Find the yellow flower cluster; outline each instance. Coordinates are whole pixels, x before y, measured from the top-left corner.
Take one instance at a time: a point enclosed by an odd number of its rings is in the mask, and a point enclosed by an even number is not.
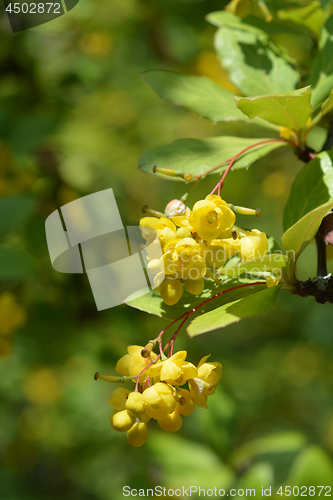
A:
[[[116,388],[109,399],[109,403],[114,409],[110,415],[111,425],[116,431],[127,432],[128,441],[131,446],[138,447],[144,444],[148,437],[147,423],[151,418],[156,419],[160,427],[165,431],[174,432],[179,430],[182,424],[182,416],[188,416],[193,412],[195,404],[207,409],[207,397],[213,394],[222,375],[222,367],[220,363],[207,361],[210,356],[204,356],[197,367],[186,360],[187,351],[180,351],[168,358],[155,360],[158,355],[149,351],[141,346],[128,346],[128,353],[119,360],[116,366],[116,372],[125,377],[133,378],[135,382],[140,375],[136,391],[130,391],[124,388]],[[189,388],[183,387],[186,383]]]
[[[195,203],[192,211],[178,200],[174,200],[167,205],[165,213],[162,217],[144,217],[139,221],[143,236],[147,241],[146,246],[149,260],[148,267],[149,271],[155,275],[154,284],[166,305],[173,305],[178,302],[183,293],[183,282],[186,291],[194,295],[201,294],[204,288],[204,278],[214,276],[216,269],[222,266],[237,253],[243,260],[251,260],[264,256],[268,250],[268,243],[266,234],[256,229],[245,232],[234,227],[236,219],[235,213],[221,197],[210,193],[206,198]],[[158,258],[154,244],[159,239],[163,256]]]

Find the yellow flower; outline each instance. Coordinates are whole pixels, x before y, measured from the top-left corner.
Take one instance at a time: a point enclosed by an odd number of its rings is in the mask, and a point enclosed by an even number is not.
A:
[[[113,391],[113,392],[111,396],[108,401],[110,405],[114,408],[119,411],[125,409],[125,406],[128,395],[130,391],[124,388],[118,388]]]
[[[195,204],[189,218],[189,223],[193,230],[202,239],[206,241],[215,239],[222,233],[230,233],[236,218],[234,213],[220,197],[213,195],[208,195],[205,200],[201,200],[196,203]]]
[[[121,432],[125,432],[129,430],[133,425],[135,422],[135,416],[132,415],[127,409],[120,411],[115,410],[111,413],[110,418],[111,425],[114,430]]]
[[[116,368],[117,373],[121,375],[134,377],[140,373],[149,363],[157,357],[156,353],[151,352],[148,358],[144,358],[140,355],[143,348],[144,347],[140,346],[133,345],[127,347],[128,354],[124,355],[117,363]],[[146,380],[147,376],[147,371],[144,371],[140,377],[139,382],[142,383]]]
[[[205,261],[214,268],[218,268],[222,266],[234,255],[235,251],[235,240],[231,239],[215,239],[209,242],[201,244],[202,254]]]
[[[180,299],[183,293],[182,285],[180,281],[169,277],[165,277],[161,284],[157,286],[155,285],[157,290],[160,294],[162,299],[167,305],[171,306],[177,303]],[[154,283],[158,282],[159,274],[155,278]]]
[[[280,278],[271,274],[266,279],[266,285],[268,288],[273,287],[279,284]]]
[[[147,441],[148,437],[148,431],[145,423],[143,422],[135,422],[133,426],[127,431],[127,437],[129,444],[133,447],[139,447],[141,446]]]
[[[174,385],[182,385],[188,380],[197,376],[198,370],[192,363],[185,361],[187,355],[187,351],[179,351],[169,358],[166,359],[157,365],[153,365],[149,370],[149,375],[153,377],[159,376],[160,380],[168,383]]]
[[[186,280],[184,285],[187,292],[194,295],[198,295],[202,293],[204,289],[204,279],[202,278],[197,280],[192,280],[188,279]]]
[[[145,412],[145,408],[143,399],[143,395],[139,392],[135,391],[136,392],[130,392],[128,395],[126,402],[126,409],[135,416],[138,417],[144,414]]]
[[[222,374],[222,367],[221,363],[217,362],[206,362],[210,355],[208,355],[203,357],[200,361],[198,365],[198,378],[205,382],[210,384],[210,387],[205,387],[202,392],[206,395],[214,394],[216,388],[221,378]]]
[[[176,410],[175,409],[172,413],[160,419],[156,419],[160,427],[164,430],[170,432],[175,432],[179,430],[181,428],[182,424],[182,418]]]
[[[201,250],[200,245],[191,238],[184,238],[176,243],[175,247],[163,255],[161,259],[163,262],[165,275],[171,275],[176,278],[181,279],[191,279],[196,280],[200,279],[205,275],[206,269],[206,263],[200,254]]]
[[[168,228],[176,234],[176,226],[171,220],[166,217],[156,218],[158,217],[143,217],[140,221],[139,225],[141,229],[143,236],[146,240],[152,231],[164,230],[162,229]]]
[[[143,399],[145,403],[146,407],[146,412],[150,417],[155,419],[162,418],[167,415],[173,412],[175,408],[176,404],[176,399],[173,393],[174,391],[173,387],[165,383],[158,382],[152,386],[146,389],[143,393]]]
[[[239,253],[242,259],[247,260],[252,260],[257,258],[262,257],[267,253],[268,249],[268,241],[265,233],[255,229],[251,231],[247,231],[246,235],[240,239],[240,248]]]
[[[193,399],[195,403],[200,407],[207,408],[207,396],[214,394],[215,390],[220,379],[222,375],[222,365],[218,362],[206,362],[210,355],[209,355],[202,358],[198,365],[198,375],[194,378],[189,381],[190,392]]]
[[[188,416],[192,414],[194,410],[195,406],[195,405],[194,401],[190,392],[186,389],[181,388],[177,393],[178,397],[178,401],[176,407],[176,411],[180,414],[186,416]]]

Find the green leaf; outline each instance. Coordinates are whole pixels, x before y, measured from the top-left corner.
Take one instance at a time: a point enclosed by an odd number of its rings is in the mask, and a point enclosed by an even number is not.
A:
[[[320,2],[315,0],[303,5],[292,8],[282,9],[277,12],[277,17],[281,20],[286,21],[290,21],[294,23],[302,26],[312,32],[317,36],[319,36],[320,30],[322,25],[324,21],[323,11]]]
[[[327,21],[321,32],[318,51],[311,74],[309,78],[309,83],[312,84],[312,104],[315,108],[319,105],[326,99],[327,99],[333,87],[333,60],[332,56],[333,44],[333,18],[331,15]]]
[[[306,214],[312,210],[333,198],[333,150],[325,151],[317,155],[315,159],[304,165],[294,180],[289,198],[284,209],[284,216],[283,221],[285,230],[294,224]]]
[[[257,284],[254,290],[249,287],[249,294],[242,298],[235,300],[227,295],[225,297],[231,299],[227,303],[209,312],[199,316],[188,326],[187,331],[190,337],[193,337],[200,334],[220,328],[239,321],[243,318],[265,313],[274,306],[280,285],[269,288],[265,287],[257,292]]]
[[[201,443],[170,433],[152,431],[152,438],[148,440],[147,445],[151,451],[158,459],[163,468],[165,475],[164,485],[168,488],[174,489],[177,484],[181,491],[183,486],[186,489],[192,487],[192,498],[198,498],[194,489],[195,487],[199,492],[199,486],[204,489],[211,489],[213,484],[218,489],[227,489],[232,486],[235,476],[234,472],[230,466],[222,463],[220,458],[207,444]]]
[[[160,294],[155,290],[149,293],[134,299],[129,298],[124,302],[130,306],[149,313],[155,315],[171,320],[179,318],[183,314],[197,307],[209,298],[222,291],[226,291],[226,294],[222,294],[200,308],[200,312],[206,312],[215,308],[232,300],[235,300],[254,292],[252,287],[244,287],[236,290],[228,291],[230,289],[246,283],[252,283],[254,280],[246,279],[233,279],[225,278],[221,284],[217,285],[211,280],[205,280],[205,290],[198,296],[192,295],[184,291],[183,295],[176,305],[170,306],[166,305],[161,298]],[[260,290],[266,288],[264,281],[262,285],[256,285],[256,290]]]
[[[262,498],[262,488],[266,489],[270,487],[274,482],[274,470],[272,466],[269,462],[259,462],[254,465],[247,470],[241,478],[238,485],[238,489],[249,490],[255,490],[255,494],[254,496]],[[240,500],[241,496],[236,496],[237,500]]]
[[[300,219],[283,234],[282,241],[283,248],[288,257],[289,268],[291,276],[295,277],[295,271],[297,260],[315,235],[318,230],[323,218],[333,207],[333,200],[318,207],[307,214]]]
[[[333,88],[330,93],[328,98],[324,102],[321,107],[321,116],[323,116],[329,112],[333,109]]]
[[[30,256],[20,251],[2,247],[0,249],[0,280],[10,280],[21,279],[31,274],[35,271],[36,267],[34,262]]]
[[[177,140],[168,145],[158,146],[146,151],[139,160],[139,169],[147,173],[152,174],[155,165],[161,168],[167,168],[179,170],[185,173],[190,173],[194,176],[203,174],[209,169],[231,158],[250,146],[254,146],[235,161],[233,168],[247,168],[258,159],[263,157],[276,148],[289,144],[284,141],[269,142],[256,146],[260,142],[269,139],[252,139],[236,137],[223,136],[205,139],[183,139]],[[181,177],[170,177],[163,174],[154,174],[170,180],[185,182]],[[220,173],[226,170],[227,164],[222,165],[211,173]]]
[[[328,453],[318,446],[311,445],[304,449],[296,458],[291,468],[289,476],[287,480],[287,485],[308,486],[306,487],[313,486],[315,487],[320,486],[333,486],[333,463]],[[311,497],[313,498],[319,498],[317,487],[316,489],[317,495]],[[325,489],[324,489],[321,496],[324,496]]]
[[[224,26],[227,27],[242,28],[240,29],[251,31],[263,36],[265,35],[265,30],[262,30],[262,26],[263,26],[265,22],[264,20],[261,24],[261,20],[253,16],[248,16],[244,19],[227,10],[220,11],[216,11],[211,13],[206,16],[206,20],[213,25],[219,28]],[[256,25],[260,23],[260,27]]]
[[[242,114],[236,107],[232,92],[228,91],[206,76],[194,76],[182,75],[171,71],[153,70],[142,74],[144,79],[156,92],[161,97],[175,104],[184,106],[195,112],[200,116],[216,122],[229,121],[244,121],[249,123],[249,119]],[[255,123],[265,127],[269,125],[259,118]]]
[[[286,256],[281,253],[276,253],[272,254],[268,254],[261,258],[250,261],[244,261],[234,266],[226,267],[219,269],[219,274],[224,275],[231,277],[236,277],[242,274],[247,273],[251,273],[269,272],[275,269],[278,271],[282,269],[286,266]]]
[[[246,96],[260,95],[271,93],[287,92],[296,87],[299,77],[298,73],[294,65],[288,62],[283,58],[281,53],[271,41],[267,40],[267,36],[262,32],[249,31],[242,26],[238,29],[233,27],[223,26],[217,32],[215,39],[215,47],[223,65],[230,75],[230,79],[235,86]]]
[[[288,23],[271,21],[272,22],[267,22],[263,19],[251,15],[241,18],[231,12],[225,10],[223,11],[216,11],[211,13],[206,16],[206,20],[217,27],[226,26],[240,28],[244,30],[252,31],[264,36],[268,39],[269,36],[283,33],[284,34],[288,33],[293,35],[298,34],[302,34],[304,37],[304,30],[301,26],[293,25],[289,26]]]
[[[280,432],[265,436],[246,443],[235,451],[231,457],[231,461],[238,469],[256,456],[269,453],[275,454],[278,453],[294,452],[302,448],[306,442],[304,435],[300,433],[292,431],[288,431],[284,432]]]
[[[31,197],[27,196],[12,196],[8,197],[0,198],[0,236],[1,236],[7,233],[23,223],[29,218],[35,209],[36,203]]]
[[[313,111],[310,103],[311,95],[310,86],[294,91],[276,94],[270,94],[261,96],[257,96],[245,98],[241,97],[234,97],[238,108],[245,114],[251,118],[260,117],[274,124],[292,129],[297,131],[305,127],[307,121]]]

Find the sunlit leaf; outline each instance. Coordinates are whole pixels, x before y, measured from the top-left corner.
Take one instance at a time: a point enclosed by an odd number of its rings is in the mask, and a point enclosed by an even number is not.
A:
[[[147,173],[153,173],[153,167],[176,169],[186,173],[190,173],[195,176],[202,175],[209,169],[229,159],[249,147],[253,146],[235,161],[233,168],[247,168],[258,159],[266,155],[271,151],[277,148],[288,144],[287,142],[274,140],[256,146],[256,144],[267,139],[251,139],[236,137],[223,136],[205,139],[183,139],[177,140],[168,145],[158,146],[146,151],[139,160],[139,168]],[[158,175],[164,178],[185,182],[182,178],[176,177],[171,177],[157,173],[153,175]],[[227,164],[222,165],[211,173],[221,173],[226,169]]]
[[[236,277],[242,274],[247,273],[252,273],[269,272],[275,269],[278,271],[284,268],[286,264],[286,256],[281,253],[275,253],[273,254],[268,254],[261,258],[255,260],[249,261],[244,261],[234,266],[221,268],[219,270],[219,274],[225,275],[231,277]]]
[[[175,104],[182,105],[192,110],[202,117],[212,120],[213,122],[228,121],[242,121],[249,122],[248,118],[237,109],[233,96],[234,94],[220,86],[218,83],[205,76],[196,76],[182,75],[171,71],[153,70],[142,74],[144,79],[156,92],[160,96]],[[263,126],[270,126],[259,118],[253,123]]]
[[[223,65],[230,75],[230,79],[235,86],[246,96],[261,95],[269,93],[274,93],[287,92],[296,87],[299,78],[298,73],[295,67],[284,59],[278,49],[274,46],[273,42],[268,41],[265,34],[247,30],[242,28],[237,28],[222,26],[218,31],[215,38],[215,47]]]
[[[304,5],[300,5],[294,8],[282,9],[277,12],[278,18],[284,21],[289,21],[299,25],[303,26],[312,32],[317,36],[319,35],[321,27],[324,21],[323,11],[320,2],[315,0]]]
[[[314,107],[316,107],[326,99],[327,99],[333,87],[333,60],[332,56],[333,44],[333,18],[331,15],[327,21],[322,30],[317,54],[311,74],[309,78],[309,83],[312,84],[312,98],[311,102]]]
[[[207,313],[201,315],[194,319],[188,327],[187,331],[190,337],[194,336],[220,328],[239,321],[243,318],[265,313],[274,306],[280,285],[274,287],[261,289],[257,291],[257,285],[254,285],[252,290],[250,286],[248,295],[234,301],[232,296],[227,303]]]
[[[183,295],[176,305],[170,306],[166,305],[161,298],[159,293],[155,290],[138,298],[132,299],[129,297],[125,302],[130,306],[157,316],[163,317],[171,320],[179,318],[183,314],[197,307],[211,297],[223,291],[226,293],[220,295],[207,303],[197,311],[201,313],[209,311],[232,300],[237,300],[253,292],[253,287],[245,287],[235,290],[227,291],[230,289],[246,283],[250,283],[254,280],[246,279],[234,279],[224,278],[222,283],[217,285],[212,280],[205,280],[205,290],[198,296],[192,295],[184,291]],[[261,285],[256,285],[255,291],[266,288],[265,282]]]
[[[310,103],[311,95],[310,86],[301,89],[289,92],[244,98],[240,97],[234,97],[238,108],[242,110],[249,118],[260,117],[274,124],[292,129],[297,131],[305,127],[306,123],[312,112],[312,107]]]
[[[294,224],[306,214],[312,210],[333,198],[333,150],[319,153],[316,158],[305,164],[296,177],[292,186],[290,195],[284,210],[284,217],[283,221],[285,230]]]
[[[317,232],[323,218],[333,207],[333,200],[320,206],[308,213],[299,220],[284,233],[282,237],[282,243],[284,251],[287,253],[289,260],[289,268],[292,276],[295,276],[295,269],[298,258],[305,249]]]

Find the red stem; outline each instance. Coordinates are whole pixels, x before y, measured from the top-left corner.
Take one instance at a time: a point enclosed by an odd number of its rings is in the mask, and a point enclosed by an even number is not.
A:
[[[290,142],[283,139],[266,139],[268,140],[261,141],[245,148],[240,152],[234,156],[231,160],[224,173],[221,179],[211,192],[212,195],[217,190],[218,190],[218,194],[220,197],[220,192],[223,185],[225,179],[232,166],[236,160],[237,159],[243,154],[250,149],[259,145],[271,142]],[[220,165],[217,166],[217,167],[213,167],[215,168],[219,167]],[[212,170],[211,168],[210,171]]]
[[[169,328],[176,322],[182,319],[183,320],[175,332],[167,343],[163,351],[165,351],[169,344],[171,349],[170,356],[172,355],[173,343],[180,330],[190,315],[196,312],[200,308],[212,300],[226,293],[231,291],[249,286],[259,285],[263,285],[263,281],[257,281],[259,282],[248,283],[242,284],[220,292],[209,298],[191,310],[184,313],[180,317],[173,321],[165,328],[161,332],[157,338],[161,338],[164,332]],[[138,389],[139,381],[141,374],[146,370],[153,364],[161,357],[161,352],[155,359],[150,362],[146,366],[139,374],[135,376],[136,382],[135,391],[139,390]]]

